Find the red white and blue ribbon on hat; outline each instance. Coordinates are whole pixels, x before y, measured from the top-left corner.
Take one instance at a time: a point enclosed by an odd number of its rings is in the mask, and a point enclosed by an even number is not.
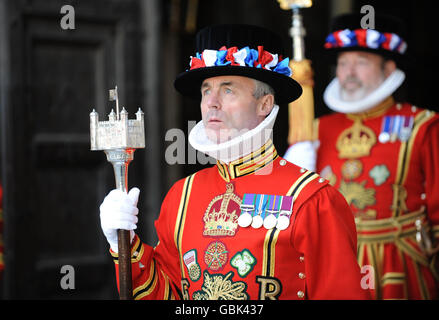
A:
[[[250,48],[247,46],[241,49],[235,47],[227,48],[224,46],[217,50],[205,49],[201,54],[197,52],[195,57],[191,56],[190,61],[190,70],[207,67],[218,66],[243,66],[248,67],[261,68],[283,74],[289,77],[293,74],[289,66],[289,58],[282,59],[282,57],[264,50],[263,46],[258,46],[258,50]]]
[[[407,48],[407,44],[401,37],[394,33],[382,33],[373,29],[357,29],[355,30],[345,29],[336,31],[328,35],[326,39],[325,47],[326,49],[335,48],[360,47],[374,49],[382,49],[399,53],[403,55]]]

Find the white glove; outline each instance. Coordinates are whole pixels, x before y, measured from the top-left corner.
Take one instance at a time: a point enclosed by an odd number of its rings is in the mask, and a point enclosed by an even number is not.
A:
[[[284,158],[288,161],[308,170],[315,172],[316,168],[317,150],[320,145],[320,140],[314,141],[305,141],[296,143],[290,146],[285,153]]]
[[[128,194],[118,189],[112,190],[104,199],[104,200],[100,206],[100,213],[101,227],[106,238],[112,250],[117,253],[118,251],[118,241],[117,230],[119,229],[130,230],[130,241],[132,241],[135,234],[133,230],[137,228],[136,223],[137,225],[138,220],[137,216],[138,212],[137,204],[140,192],[138,188],[135,187],[130,190]]]

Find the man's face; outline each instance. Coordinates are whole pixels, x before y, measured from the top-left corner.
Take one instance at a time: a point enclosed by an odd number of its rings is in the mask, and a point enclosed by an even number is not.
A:
[[[263,101],[266,96],[256,99],[253,94],[255,87],[255,81],[249,78],[240,76],[219,76],[205,79],[201,86],[201,106],[202,120],[204,124],[207,136],[210,140],[216,143],[221,143],[229,140],[243,133],[256,127],[265,117],[268,113],[263,107]]]
[[[351,51],[339,54],[337,63],[336,74],[340,84],[341,88],[340,96],[342,100],[349,101],[354,101],[359,100],[365,97],[381,85],[381,83],[385,80],[386,76],[384,61],[382,57],[376,54],[358,51]]]

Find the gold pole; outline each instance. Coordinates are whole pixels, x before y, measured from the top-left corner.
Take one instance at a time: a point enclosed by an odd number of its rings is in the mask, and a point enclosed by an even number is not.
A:
[[[305,53],[304,38],[306,33],[302,21],[302,17],[298,9],[304,8],[308,8],[312,6],[312,0],[278,0],[281,8],[285,10],[292,10],[292,25],[290,29],[290,34],[293,40],[293,58],[290,63],[290,67],[293,72],[292,78],[294,79],[302,86],[303,92],[300,98],[290,103],[288,108],[289,112],[289,127],[288,142],[290,145],[300,141],[313,140],[314,104],[313,87],[314,83],[313,78],[313,71],[311,65],[311,61],[305,58]]]
[[[314,140],[313,133],[314,109],[314,102],[313,87],[314,83],[313,78],[313,71],[311,65],[311,61],[307,59],[300,61],[291,60],[290,65],[293,71],[293,77],[302,87],[303,91],[301,96],[296,100],[290,103],[288,107],[289,111],[289,126],[288,143],[291,145],[297,142],[310,140]]]

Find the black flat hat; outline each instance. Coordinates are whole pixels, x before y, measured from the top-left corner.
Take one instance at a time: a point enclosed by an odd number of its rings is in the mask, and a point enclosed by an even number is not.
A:
[[[185,96],[200,98],[201,83],[208,78],[226,75],[232,75],[248,77],[261,81],[271,86],[275,92],[276,103],[288,103],[298,98],[302,92],[301,86],[291,78],[291,71],[288,66],[289,58],[283,59],[282,40],[278,35],[262,27],[247,25],[218,25],[207,27],[199,31],[196,36],[196,48],[197,54],[191,58],[190,69],[178,75],[174,83],[176,90]]]
[[[406,32],[403,21],[396,17],[385,14],[375,14],[375,25],[374,29],[362,29],[361,22],[365,15],[358,13],[340,15],[332,21],[331,33],[327,36],[325,45],[326,51],[331,55],[329,56],[334,62],[339,52],[354,51],[364,51],[378,54],[387,59],[392,59],[397,63],[398,67],[407,68],[410,59],[407,53]]]

